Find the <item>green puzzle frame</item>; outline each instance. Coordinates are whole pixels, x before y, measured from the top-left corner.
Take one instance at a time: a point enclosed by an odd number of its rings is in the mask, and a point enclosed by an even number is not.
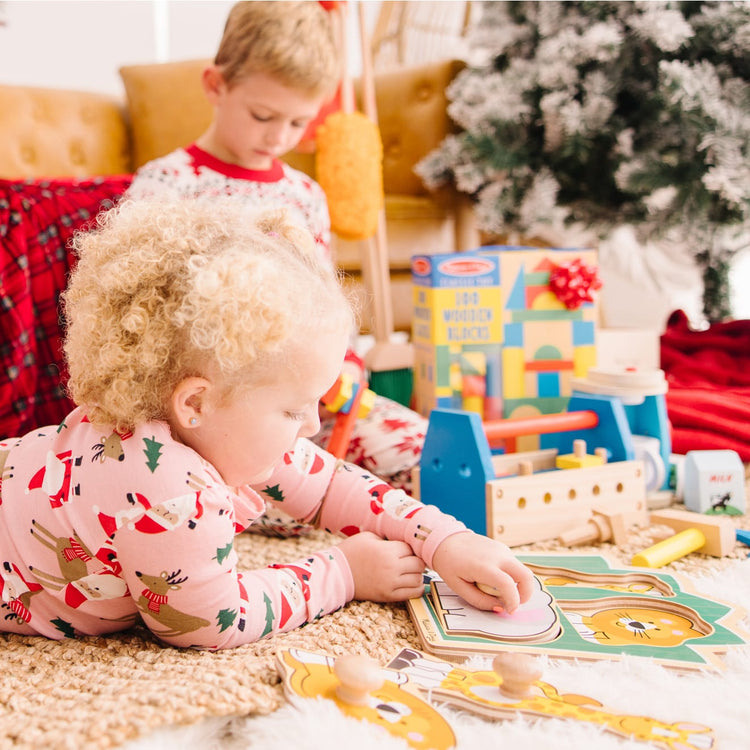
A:
[[[585,659],[620,659],[625,655],[649,658],[665,666],[683,669],[722,668],[720,656],[731,646],[748,643],[748,634],[743,631],[740,622],[745,613],[743,609],[695,593],[684,578],[658,571],[638,568],[614,567],[601,555],[541,554],[536,555],[519,555],[519,559],[531,567],[538,566],[581,575],[576,585],[570,586],[545,583],[545,587],[554,598],[560,618],[561,632],[554,640],[538,643],[508,643],[491,637],[452,635],[446,632],[428,594],[408,602],[408,608],[426,650],[446,658],[511,651],[533,654],[545,653],[553,657]],[[577,631],[564,611],[565,601],[592,601],[613,597],[613,586],[617,599],[650,599],[663,610],[665,606],[674,603],[691,610],[710,626],[712,633],[675,645],[666,646],[642,645],[607,645],[586,640]],[[672,592],[659,596],[625,590],[630,583],[645,578],[659,581],[658,589]],[[537,574],[542,581],[549,572]]]

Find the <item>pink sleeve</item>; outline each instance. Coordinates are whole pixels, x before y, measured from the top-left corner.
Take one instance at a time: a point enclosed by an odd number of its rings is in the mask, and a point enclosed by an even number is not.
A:
[[[445,538],[466,528],[462,523],[433,506],[422,504],[402,491],[393,488],[364,469],[336,459],[307,440],[300,440],[292,453],[288,455],[264,488],[256,487],[269,500],[295,518],[312,523],[321,528],[351,536],[361,531],[371,531],[382,538],[403,540],[408,543],[430,568],[435,550]]]
[[[232,647],[256,641],[272,633],[288,631],[338,609],[351,599],[354,593],[353,579],[344,555],[334,547],[320,551],[305,558],[251,571],[239,571],[233,544],[236,528],[228,496],[217,487],[214,491],[203,490],[200,497],[203,512],[192,524],[184,523],[165,534],[144,533],[132,525],[123,526],[115,534],[114,542],[123,577],[147,627],[164,642],[177,646],[215,649]]]

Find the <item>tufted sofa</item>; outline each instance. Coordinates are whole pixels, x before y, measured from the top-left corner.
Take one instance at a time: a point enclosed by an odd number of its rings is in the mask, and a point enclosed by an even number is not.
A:
[[[125,94],[120,98],[76,91],[0,85],[0,377],[0,438],[58,420],[69,408],[59,383],[64,379],[57,301],[71,263],[66,244],[73,232],[91,220],[99,210],[114,204],[126,189],[133,170],[150,159],[187,144],[203,132],[212,114],[200,87],[200,73],[207,60],[194,60],[171,63],[128,66],[120,70]],[[441,141],[452,126],[446,112],[445,88],[463,65],[457,61],[446,61],[377,76],[376,96],[384,153],[383,163],[387,236],[395,328],[408,331],[411,317],[410,256],[416,253],[449,251],[474,246],[470,207],[451,193],[429,194],[413,171],[414,164]],[[362,244],[334,238],[333,257],[361,292]],[[284,157],[295,166],[314,175],[314,155],[301,152]],[[363,294],[363,331],[368,329],[368,303]]]

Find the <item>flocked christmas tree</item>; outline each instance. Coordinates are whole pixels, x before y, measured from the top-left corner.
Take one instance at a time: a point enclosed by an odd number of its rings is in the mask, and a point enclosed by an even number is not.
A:
[[[487,233],[535,235],[543,228],[564,237],[565,226],[585,224],[603,236],[622,223],[634,225],[644,240],[669,234],[704,271],[704,313],[711,322],[728,316],[728,269],[731,256],[750,241],[750,2],[600,2],[484,2],[480,19],[470,33],[469,44],[478,55],[448,88],[449,113],[461,130],[422,160],[416,170],[431,189],[449,183],[474,198],[478,226]]]

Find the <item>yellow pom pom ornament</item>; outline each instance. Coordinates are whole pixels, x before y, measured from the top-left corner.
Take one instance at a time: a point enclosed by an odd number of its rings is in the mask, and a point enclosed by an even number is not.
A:
[[[373,236],[377,227],[379,213],[383,206],[384,197],[382,167],[383,148],[379,130],[376,124],[364,114],[356,112],[337,112],[330,114],[316,132],[316,177],[327,196],[332,230],[340,237],[351,240],[362,240]]]

